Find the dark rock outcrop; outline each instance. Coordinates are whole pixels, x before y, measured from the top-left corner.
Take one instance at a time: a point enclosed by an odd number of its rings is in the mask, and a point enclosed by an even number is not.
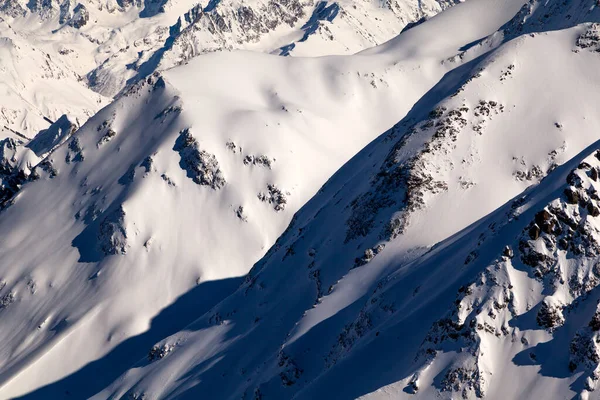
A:
[[[187,172],[187,176],[193,180],[197,185],[209,186],[214,189],[220,189],[225,185],[226,181],[220,169],[219,164],[215,156],[203,150],[199,149],[198,141],[193,137],[189,129],[181,131],[173,149],[179,153],[181,158],[180,164],[181,168]]]

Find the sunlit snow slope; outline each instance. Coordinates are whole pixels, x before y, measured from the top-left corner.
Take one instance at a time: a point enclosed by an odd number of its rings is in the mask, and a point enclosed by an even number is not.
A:
[[[157,343],[132,368],[95,396],[99,398],[309,398],[572,398],[597,398],[600,352],[598,341],[600,314],[597,310],[600,260],[599,150],[600,15],[593,1],[531,2],[517,12],[522,3],[470,0],[410,30],[389,43],[359,55],[369,60],[420,57],[422,77],[437,70],[424,60],[441,56],[448,73],[415,103],[411,111],[338,170],[295,217],[285,233],[244,279],[243,285],[189,326]],[[42,397],[76,382],[67,380],[34,393]],[[457,34],[441,35],[443,29]]]
[[[462,59],[450,60],[462,45],[488,35],[517,12],[521,4],[480,0],[411,29],[395,45],[371,55],[341,56],[310,59],[240,52],[207,55],[159,76],[153,74],[131,88],[72,135],[68,120],[61,119],[26,149],[16,141],[4,144],[26,155],[6,154],[0,220],[0,264],[2,328],[0,377],[2,398],[25,394],[40,388],[40,398],[88,397],[100,392],[139,359],[146,357],[153,344],[189,324],[237,288],[243,275],[260,259],[290,222],[292,216],[340,166],[378,135],[403,118],[411,106],[449,71],[490,48],[484,44]],[[457,34],[431,36],[427,24],[451,27]],[[478,23],[464,28],[461,20],[475,9],[483,14]],[[492,6],[494,13],[482,13]]]

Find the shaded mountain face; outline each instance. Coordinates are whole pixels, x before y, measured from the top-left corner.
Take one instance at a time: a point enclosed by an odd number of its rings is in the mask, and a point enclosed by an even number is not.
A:
[[[294,3],[235,4],[224,0],[201,6],[164,2],[119,2],[115,4],[2,3],[11,39],[5,43],[16,61],[6,76],[28,72],[16,42],[60,52],[59,62],[49,50],[31,51],[44,66],[43,85],[8,91],[31,109],[1,114],[13,118],[0,128],[5,138],[0,144],[0,319],[0,397],[37,399],[299,398],[594,398],[598,382],[598,260],[600,252],[599,142],[600,14],[593,2],[469,0],[425,21],[420,18],[448,7],[451,3],[388,4]],[[43,92],[64,83],[69,104],[105,106],[89,119],[57,114],[63,107],[43,99]],[[386,43],[351,56],[284,57],[290,55],[348,52],[402,30],[407,9],[415,23]],[[250,48],[274,54],[247,51],[200,53],[231,48]],[[32,114],[43,129],[27,129]],[[31,19],[43,21],[34,28],[24,26]],[[380,27],[401,20],[388,31]]]

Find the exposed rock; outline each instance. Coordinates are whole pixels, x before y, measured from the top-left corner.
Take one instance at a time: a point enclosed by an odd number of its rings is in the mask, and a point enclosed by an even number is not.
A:
[[[282,350],[278,356],[278,365],[281,370],[280,375],[281,382],[285,386],[291,386],[295,384],[297,380],[302,376],[303,370],[297,366],[296,362],[288,355]]]
[[[15,18],[26,15],[26,9],[20,4],[18,0],[5,0],[0,2],[0,13],[9,17]]]
[[[411,380],[408,385],[407,390],[410,394],[414,394],[418,393],[419,389],[418,382],[417,380]]]
[[[515,66],[514,64],[510,64],[507,68],[507,69],[501,72],[500,81],[504,81],[511,77],[513,72],[515,68]]]
[[[80,3],[75,6],[73,10],[73,15],[67,24],[73,27],[78,29],[86,25],[89,20],[89,13],[86,7]]]
[[[146,156],[142,162],[141,161],[140,167],[144,168],[144,172],[147,174],[155,170],[154,167],[154,160],[152,156]]]
[[[597,207],[591,202],[590,201],[587,205],[587,209],[589,214],[594,217],[596,217],[600,215],[600,209]]]
[[[182,112],[182,107],[178,105],[174,105],[176,106],[170,106],[166,108],[159,113],[154,117],[155,120],[160,118],[161,122],[164,122],[169,115],[174,114],[176,115]],[[188,131],[188,129],[185,130]]]
[[[147,357],[150,362],[161,359],[165,357],[171,352],[173,351],[175,346],[166,344],[165,344],[161,346],[156,345],[152,347],[152,348],[149,352]]]
[[[328,355],[326,361],[329,366],[335,364],[340,357],[351,349],[358,340],[367,334],[371,330],[373,326],[370,315],[364,311],[361,311],[355,321],[352,322],[346,325],[338,337],[337,342]]]
[[[122,206],[120,206],[106,217],[101,223],[99,227],[98,240],[98,244],[101,251],[106,255],[125,255],[128,247],[127,240],[127,233],[125,227],[125,212]]]
[[[284,210],[287,203],[287,199],[286,195],[289,195],[289,193],[285,193],[281,190],[274,184],[267,184],[267,193],[262,192],[258,194],[259,201],[267,202],[270,204],[272,204],[275,211],[280,211]]]
[[[241,206],[239,206],[235,211],[236,216],[242,221],[245,222],[247,222],[247,217],[244,212],[244,208]]]
[[[477,367],[469,368],[459,367],[455,367],[447,370],[447,371],[441,383],[441,391],[448,391],[460,393],[463,399],[469,399],[469,393],[474,393],[477,398],[482,398],[484,397],[482,388],[484,380]]]
[[[573,372],[580,368],[587,370],[585,374],[591,377],[595,377],[593,373],[597,368],[600,362],[600,351],[598,343],[599,340],[597,331],[593,331],[590,327],[584,327],[576,333],[571,342],[569,348],[570,355],[569,366],[569,370]],[[588,390],[590,389],[594,390],[598,379],[596,376],[595,379],[591,379],[595,382],[590,382]]]
[[[326,1],[319,1],[316,5],[310,18],[301,28],[304,32],[303,36],[297,42],[304,42],[321,27],[321,21],[326,21],[331,22],[336,18],[340,11],[340,6],[336,3],[327,4],[329,3]],[[280,48],[280,55],[284,56],[288,56],[295,47],[296,43],[291,43]]]
[[[534,215],[517,237],[519,258],[513,259],[512,242],[505,247],[501,258],[494,260],[471,284],[459,287],[457,298],[445,315],[434,323],[418,351],[415,362],[427,368],[440,353],[448,354],[454,351],[459,356],[447,366],[443,377],[436,386],[442,391],[454,392],[452,397],[472,398],[485,396],[486,378],[494,373],[486,363],[479,363],[479,357],[491,344],[489,340],[508,338],[513,342],[519,340],[526,346],[530,344],[524,334],[519,339],[512,328],[510,320],[530,310],[532,306],[537,307],[536,322],[551,335],[568,320],[570,325],[578,323],[576,315],[587,309],[586,299],[596,300],[596,295],[589,296],[600,284],[600,244],[600,233],[591,213],[585,211],[590,204],[596,207],[592,198],[595,182],[588,173],[599,164],[590,157],[567,178],[568,190],[577,196],[577,202],[569,202],[566,195],[555,199]],[[568,367],[573,374],[583,371],[584,388],[588,391],[595,390],[600,377],[600,313],[597,309],[589,324],[582,326],[572,340],[569,350],[571,355]],[[541,283],[545,297],[538,297],[537,304],[523,304],[524,299],[516,299],[518,292],[513,292],[512,280],[515,268],[522,271],[523,266],[531,266],[530,277]],[[534,363],[544,362],[534,351],[524,350]],[[556,346],[563,342],[559,340],[549,342]],[[485,348],[481,345],[486,334]],[[416,382],[418,373],[410,380]],[[558,293],[556,297],[545,294]],[[523,203],[517,200],[516,207]],[[405,391],[413,390],[408,386]],[[465,254],[471,249],[464,249]]]
[[[191,134],[189,128],[181,131],[173,149],[179,153],[181,158],[180,164],[181,168],[187,172],[187,176],[193,180],[196,184],[200,185],[209,186],[214,189],[220,189],[225,185],[226,181],[220,169],[218,161],[214,155],[199,149],[199,145],[197,141]]]
[[[600,312],[598,311],[596,311],[592,319],[589,324],[589,327],[595,332],[599,331],[600,329]]]
[[[268,157],[264,155],[255,156],[251,155],[247,155],[244,159],[243,161],[245,165],[254,165],[263,166],[271,170],[272,164],[275,160]]]
[[[227,149],[229,149],[233,154],[241,153],[242,150],[241,147],[237,146],[233,141],[228,141],[226,144]]]
[[[175,182],[170,179],[166,174],[161,174],[161,177],[169,186],[174,187],[176,186]]]
[[[394,126],[386,135],[390,138],[400,135],[400,138],[392,148],[374,179],[373,190],[363,194],[351,202],[352,212],[347,222],[346,242],[361,236],[367,236],[376,224],[376,219],[381,217],[380,213],[386,210],[392,217],[386,216],[382,231],[378,238],[392,239],[403,233],[409,223],[410,215],[425,206],[425,198],[448,190],[448,183],[436,177],[435,171],[439,169],[452,168],[451,161],[447,155],[455,148],[459,133],[468,125],[467,115],[472,111],[464,105],[450,110],[441,106],[430,112],[428,118],[408,127],[401,124]],[[404,153],[406,144],[417,134],[422,135],[431,134],[431,140],[425,143],[421,152],[409,158]],[[494,101],[482,101],[475,112],[483,119],[492,114],[503,112],[504,106]],[[391,206],[396,206],[395,210],[390,210]]]
[[[529,230],[529,235],[532,240],[534,240],[538,239],[539,236],[541,231],[540,227],[536,224],[533,224]]]
[[[80,144],[79,138],[75,136],[70,141],[67,148],[68,149],[67,153],[65,157],[65,162],[68,164],[72,162],[80,162],[84,160],[83,150]]]
[[[37,177],[36,171],[29,171],[29,166],[19,166],[18,151],[21,144],[11,138],[7,138],[0,141],[0,210],[8,206],[16,194],[24,183]]]
[[[482,116],[489,117],[495,114],[498,114],[504,111],[504,106],[495,101],[490,101],[480,100],[479,104],[474,108],[473,112],[476,117]]]
[[[586,31],[577,38],[576,44],[577,48],[582,49],[588,49],[589,51],[600,52],[600,24],[596,23],[592,23]]]
[[[590,164],[584,161],[580,163],[577,168],[578,169],[590,170],[593,167]]]
[[[1,297],[0,298],[0,310],[1,310],[7,307],[15,301],[15,295],[13,292],[9,292],[9,293]]]
[[[579,200],[580,199],[579,194],[573,187],[567,189],[566,188],[564,192],[566,196],[569,203],[570,204],[578,204]]]
[[[97,147],[101,147],[102,145],[107,143],[115,137],[117,133],[111,128],[109,127],[104,135],[99,139],[97,143]]]
[[[354,267],[358,267],[364,265],[368,263],[375,257],[377,253],[373,249],[369,248],[364,251],[364,255],[360,258],[356,258]]]
[[[38,168],[47,173],[50,178],[53,178],[57,176],[58,172],[54,167],[51,159],[45,159],[36,166],[32,172],[32,179],[39,177],[37,171]]]
[[[564,324],[564,318],[562,312],[562,307],[558,304],[552,303],[548,301],[543,301],[541,307],[537,313],[536,320],[538,325],[542,327],[547,329],[552,330]]]
[[[0,171],[5,174],[13,171],[17,164],[17,150],[20,144],[11,138],[7,138],[0,141]]]
[[[538,181],[546,175],[539,165],[533,165],[530,169],[522,170],[515,171],[513,175],[514,175],[515,179],[519,181]]]

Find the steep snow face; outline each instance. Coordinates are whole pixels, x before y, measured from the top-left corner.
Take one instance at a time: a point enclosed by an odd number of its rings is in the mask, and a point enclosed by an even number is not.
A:
[[[589,9],[565,29],[514,37],[509,34],[511,23],[482,41],[466,40],[458,55],[446,54],[443,65],[456,67],[415,104],[411,112],[342,167],[297,214],[293,221],[263,259],[256,264],[237,291],[185,329],[155,344],[148,358],[140,361],[96,397],[127,396],[135,398],[193,398],[200,395],[224,398],[315,398],[319,397],[428,398],[480,397],[497,398],[588,396],[598,381],[597,329],[598,239],[598,132],[600,121],[596,115],[600,60],[596,51],[597,11]],[[453,9],[409,31],[380,48],[362,54],[384,58],[415,51],[421,56],[445,53],[446,40],[460,40],[460,34],[420,47],[409,40],[421,34],[435,36],[435,29],[478,9],[484,3],[472,2]]]
[[[407,56],[417,40],[433,43],[424,23],[411,29],[411,41],[380,54],[309,59],[241,52],[206,55],[165,73],[164,79],[153,74],[123,93],[116,101],[94,116],[74,134],[62,119],[23,149],[29,155],[28,174],[21,174],[1,204],[0,227],[7,239],[0,244],[0,270],[3,322],[0,373],[2,396],[13,397],[47,385],[33,394],[52,399],[66,392],[83,399],[100,392],[132,364],[146,356],[155,342],[178,331],[236,289],[239,280],[265,252],[288,225],[292,216],[340,166],[379,134],[404,117],[409,108],[445,74],[463,62],[440,62],[458,51],[463,41],[470,42],[493,32],[520,9],[520,3],[506,4],[477,0],[477,7],[496,7],[496,18],[482,19],[482,25],[445,41],[439,57]],[[443,25],[458,32],[462,19],[451,17]],[[165,358],[171,347],[152,350],[152,359]],[[203,299],[195,309],[185,293],[190,292]],[[38,163],[34,150],[43,160]],[[27,222],[35,221],[35,230]]]

